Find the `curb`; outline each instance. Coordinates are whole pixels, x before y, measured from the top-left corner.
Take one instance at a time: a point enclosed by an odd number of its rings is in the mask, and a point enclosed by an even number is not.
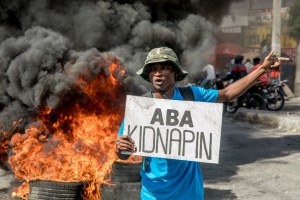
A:
[[[296,132],[300,132],[300,116],[299,114],[291,113],[284,113],[268,111],[247,110],[239,110],[238,112],[234,114],[233,119],[235,120],[247,122],[255,124],[260,124],[265,125],[269,127],[281,129],[288,131]]]

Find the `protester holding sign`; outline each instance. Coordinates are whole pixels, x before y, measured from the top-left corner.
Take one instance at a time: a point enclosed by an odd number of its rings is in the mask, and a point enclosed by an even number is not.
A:
[[[142,182],[141,197],[142,200],[192,200],[202,200],[204,196],[203,180],[199,162],[188,161],[153,157],[147,157],[143,159],[143,168],[141,171]],[[148,54],[144,66],[137,72],[142,78],[151,83],[153,87],[150,96],[153,98],[177,100],[184,100],[184,96],[175,85],[175,81],[180,81],[184,79],[188,73],[181,68],[177,55],[172,49],[165,47],[152,49]],[[224,89],[220,90],[207,90],[203,88],[195,86],[189,86],[194,96],[194,101],[211,102],[221,102],[230,101],[241,95],[250,88],[255,81],[266,72],[267,69],[274,66],[277,67],[280,65],[280,59],[272,57],[273,50],[265,59],[261,66],[254,71],[243,78],[233,83]],[[124,128],[124,123],[122,123],[116,142],[116,151],[120,159],[126,159],[130,156],[121,152],[123,151],[135,153],[137,148],[132,139],[128,136],[123,136]]]

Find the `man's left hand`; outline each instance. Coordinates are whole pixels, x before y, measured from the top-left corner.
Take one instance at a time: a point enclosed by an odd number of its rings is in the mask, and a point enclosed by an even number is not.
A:
[[[278,69],[280,67],[281,61],[285,61],[289,60],[289,58],[279,57],[273,56],[274,52],[274,50],[272,50],[269,54],[269,55],[265,57],[264,61],[261,66],[265,71],[269,69],[274,70]]]

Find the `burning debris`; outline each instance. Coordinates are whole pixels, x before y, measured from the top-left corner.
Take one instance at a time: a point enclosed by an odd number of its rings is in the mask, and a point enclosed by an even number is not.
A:
[[[43,28],[36,27],[27,31],[24,37],[20,37],[11,41],[3,42],[1,48],[3,54],[6,49],[13,51],[14,60],[9,60],[8,56],[2,56],[8,60],[2,66],[2,79],[3,83],[2,94],[15,101],[21,112],[15,120],[20,119],[19,126],[2,135],[1,141],[6,152],[8,140],[12,155],[9,158],[9,165],[18,179],[28,182],[35,180],[49,180],[65,182],[88,181],[102,184],[106,175],[109,171],[114,160],[114,142],[117,130],[122,118],[124,107],[125,89],[122,82],[127,75],[118,58],[108,53],[100,53],[95,49],[90,49],[84,52],[76,52],[68,49],[68,40],[53,32]],[[4,104],[1,114],[1,123],[8,125],[9,121],[2,123],[6,120],[14,120],[7,117],[6,113],[11,113],[10,109],[15,109],[15,104]],[[25,198],[28,191],[19,191],[14,194]],[[18,44],[22,44],[23,48],[19,48]],[[25,184],[22,188],[29,188]]]
[[[215,41],[214,34],[220,21],[232,2],[240,0],[186,1],[175,1],[171,0],[155,1],[108,0],[104,1],[91,0],[85,1],[74,0],[58,1],[38,0],[22,1],[14,1],[2,0],[0,4],[0,70],[0,164],[3,168],[12,170],[17,178],[25,183],[14,194],[25,199],[29,192],[28,182],[35,180],[47,180],[67,182],[87,181],[94,184],[94,190],[91,183],[86,195],[87,199],[99,198],[99,191],[95,190],[95,184],[105,183],[105,177],[110,171],[115,158],[113,145],[119,125],[122,119],[126,93],[141,94],[149,87],[134,74],[142,66],[147,51],[153,47],[166,45],[176,50],[180,56],[183,65],[193,76],[202,65],[204,57],[212,53]]]

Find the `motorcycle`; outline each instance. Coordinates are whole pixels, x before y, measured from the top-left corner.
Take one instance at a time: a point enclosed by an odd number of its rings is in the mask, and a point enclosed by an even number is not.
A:
[[[241,96],[235,99],[234,101],[225,103],[225,108],[227,112],[231,113],[235,113],[239,108],[243,107],[249,109],[261,109],[261,110],[265,109],[265,101],[262,95],[256,92],[254,92],[250,90],[249,90]]]
[[[271,111],[276,111],[280,110],[284,107],[286,94],[283,88],[284,88],[284,83],[289,82],[286,80],[282,80],[277,83],[271,84],[266,88],[262,89],[263,95],[267,103],[266,104],[266,109],[270,110]]]

